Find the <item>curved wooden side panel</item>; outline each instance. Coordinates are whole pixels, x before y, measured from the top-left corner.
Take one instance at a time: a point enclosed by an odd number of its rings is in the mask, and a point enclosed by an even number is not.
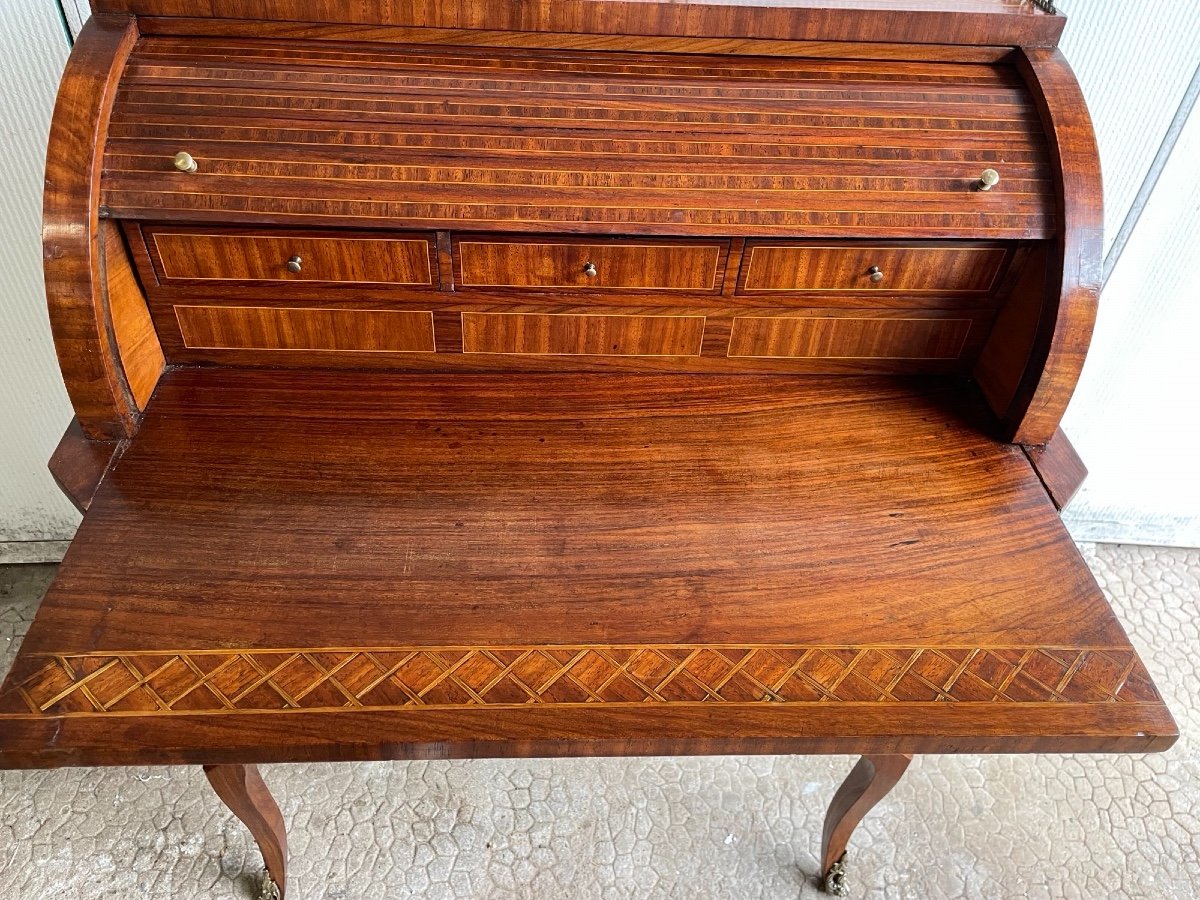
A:
[[[1054,436],[1076,386],[1091,339],[1102,280],[1103,240],[1103,198],[1099,157],[1090,116],[1076,78],[1062,54],[1056,50],[1026,50],[1017,56],[1017,66],[1026,81],[1042,116],[1053,163],[1060,211],[1060,233],[1050,253],[1046,291],[1037,328],[1023,375],[1003,419],[1010,440],[1028,445],[1043,445]]]
[[[137,39],[136,25],[131,17],[94,16],[82,31],[69,60],[59,90],[48,143],[43,211],[44,268],[50,319],[63,378],[84,434],[93,440],[112,441],[129,437],[135,429],[139,412],[121,364],[105,288],[104,251],[99,238],[99,183],[108,121],[119,75]]]

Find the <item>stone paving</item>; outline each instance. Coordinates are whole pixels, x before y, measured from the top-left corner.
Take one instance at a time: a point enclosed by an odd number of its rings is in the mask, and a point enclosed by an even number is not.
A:
[[[818,841],[826,803],[854,761],[847,757],[731,757],[710,759],[560,760],[330,764],[262,767],[289,824],[291,900],[440,898],[766,900],[815,897]],[[851,895],[864,898],[1198,898],[1200,890],[1200,551],[1087,545],[1081,548],[1167,697],[1184,735],[1172,751],[1156,756],[919,757],[896,789],[855,833],[848,858]],[[127,768],[0,773],[0,896],[3,900],[131,898],[253,898],[262,861],[247,834],[212,794],[198,768]],[[0,569],[0,667],[7,668],[53,568],[30,566]]]

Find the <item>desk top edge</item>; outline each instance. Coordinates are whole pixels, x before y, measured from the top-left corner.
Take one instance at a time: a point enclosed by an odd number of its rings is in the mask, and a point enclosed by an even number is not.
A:
[[[558,0],[552,3],[497,3],[480,0],[434,3],[411,0],[379,6],[359,4],[353,0],[278,0],[267,9],[255,0],[209,0],[204,5],[191,0],[92,0],[95,13],[209,19],[241,19],[276,22],[525,31],[530,32],[660,36],[687,38],[755,38],[1042,47],[1056,47],[1067,19],[1056,11],[1052,13],[1029,0],[691,0]]]

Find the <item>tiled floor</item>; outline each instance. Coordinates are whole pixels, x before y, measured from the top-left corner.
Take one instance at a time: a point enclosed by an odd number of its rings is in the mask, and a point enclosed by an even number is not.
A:
[[[688,900],[815,897],[816,856],[823,811],[851,758],[765,758],[509,761],[273,766],[263,768],[290,825],[292,900],[404,898],[684,898]],[[1083,551],[1121,615],[1177,717],[1184,736],[1172,751],[1158,756],[919,757],[895,791],[864,824],[851,843],[849,870],[853,896],[896,898],[1198,898],[1200,887],[1200,551],[1086,545]],[[0,772],[0,898],[250,898],[262,862],[246,833],[221,806],[196,768]],[[49,566],[0,569],[0,666],[6,668],[52,571]]]

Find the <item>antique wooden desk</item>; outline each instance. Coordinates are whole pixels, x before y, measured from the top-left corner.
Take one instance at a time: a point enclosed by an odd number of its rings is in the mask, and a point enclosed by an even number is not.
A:
[[[921,752],[1161,751],[1176,739],[1175,724],[1056,515],[1085,473],[1058,426],[1082,365],[1096,308],[1102,195],[1092,129],[1073,74],[1055,48],[1064,20],[1027,0],[582,0],[359,3],[351,0],[99,0],[65,72],[50,139],[45,200],[46,279],[57,349],[76,415],[50,467],[86,517],[0,692],[0,764],[11,767],[183,763],[203,765],[218,793],[253,832],[281,893],[286,869],[282,820],[253,764],[286,761],[627,754],[862,753],[829,810],[819,872],[830,890],[844,890],[841,859],[852,829]]]

